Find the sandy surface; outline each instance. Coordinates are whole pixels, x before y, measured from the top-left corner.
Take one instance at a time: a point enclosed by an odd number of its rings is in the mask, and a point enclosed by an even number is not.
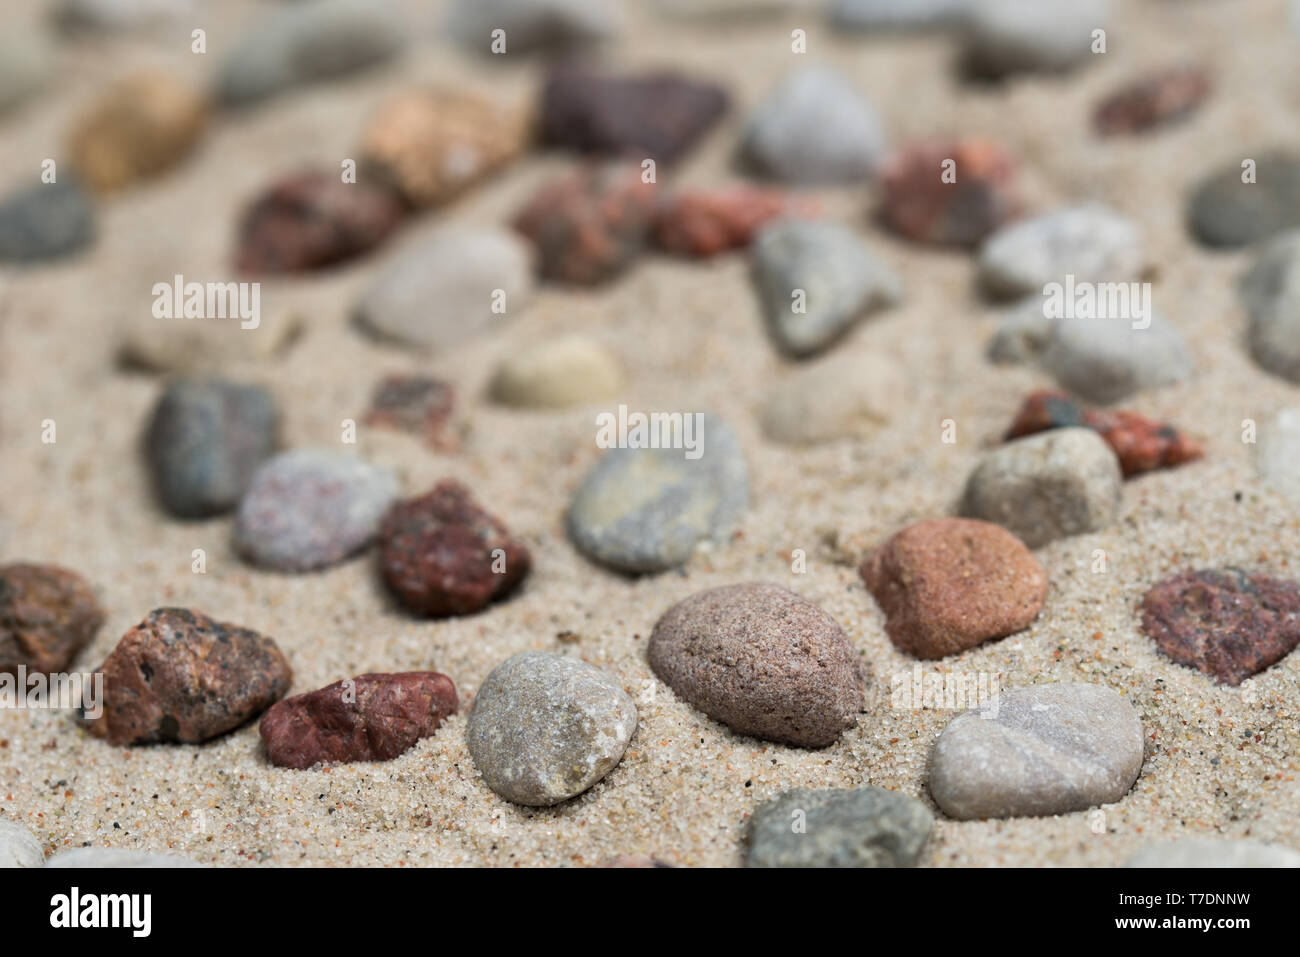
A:
[[[98,588],[108,621],[73,667],[91,670],[151,607],[184,604],[273,635],[293,663],[295,693],[369,670],[439,669],[453,677],[466,703],[494,664],[523,649],[558,649],[608,669],[637,698],[641,723],[621,766],[585,795],[550,811],[506,804],[482,783],[465,747],[463,714],[394,762],[301,772],[270,768],[252,725],[202,747],[111,748],[82,732],[67,713],[0,712],[0,815],[27,823],[51,852],[84,844],[175,852],[220,865],[591,865],[622,853],[647,853],[676,865],[738,865],[744,823],[756,804],[789,787],[878,785],[928,800],[926,758],[950,712],[889,708],[889,681],[914,663],[893,648],[855,570],[864,551],[911,520],[949,513],[977,456],[1006,426],[1037,373],[991,367],[982,355],[995,315],[973,295],[970,257],[905,246],[870,224],[871,189],[823,193],[830,214],[854,224],[907,281],[906,304],[865,323],[839,349],[890,356],[910,373],[889,425],[878,437],[794,454],[761,439],[753,415],[768,383],[789,370],[767,342],[741,255],[702,265],[652,257],[600,292],[546,291],[497,333],[447,355],[427,357],[371,343],[348,323],[357,290],[400,248],[440,221],[501,222],[564,157],[533,156],[447,209],[419,219],[387,250],[329,276],[264,284],[262,308],[303,312],[307,332],[282,359],[228,371],[272,386],[283,407],[289,446],[338,443],[341,419],[361,416],[376,380],[390,371],[425,369],[457,383],[470,429],[459,455],[438,455],[399,433],[361,430],[359,452],[400,470],[407,494],[449,475],[465,480],[532,548],[536,567],[519,597],[473,618],[433,624],[395,610],[377,583],[372,554],[319,574],[288,577],[251,570],[231,553],[229,520],[179,523],[157,510],[137,450],[138,435],[160,382],[114,366],[113,339],[123,318],[149,308],[151,285],[177,272],[202,280],[227,278],[234,214],[269,178],[309,160],[333,168],[352,151],[365,112],[387,94],[423,80],[446,80],[523,98],[537,78],[536,66],[468,60],[439,41],[434,14],[408,2],[416,45],[399,65],[218,120],[192,162],[101,206],[101,242],[72,263],[0,274],[0,560],[58,561],[80,571]],[[797,59],[789,50],[790,29],[807,28],[812,53],[846,71],[882,110],[892,135],[993,133],[1021,156],[1035,209],[1088,198],[1109,202],[1144,226],[1158,271],[1154,302],[1189,338],[1198,370],[1194,381],[1137,397],[1127,405],[1171,420],[1207,443],[1204,462],[1127,482],[1120,519],[1110,529],[1040,549],[1051,583],[1045,610],[1030,630],[939,663],[942,670],[1001,672],[1004,687],[1064,679],[1102,683],[1128,696],[1142,716],[1148,741],[1144,769],[1128,797],[1095,813],[983,823],[937,819],[925,865],[1115,865],[1152,838],[1249,836],[1300,848],[1295,754],[1300,754],[1300,654],[1233,690],[1165,660],[1138,630],[1134,607],[1149,584],[1177,569],[1231,563],[1286,576],[1300,536],[1296,508],[1258,484],[1239,427],[1300,399],[1297,389],[1256,369],[1242,348],[1243,317],[1230,287],[1245,258],[1197,250],[1180,224],[1186,187],[1208,169],[1269,144],[1300,146],[1300,73],[1283,3],[1117,2],[1109,53],[1072,78],[1020,80],[996,89],[964,87],[952,76],[952,47],[941,37],[875,41],[833,38],[815,15],[718,27],[665,22],[633,12],[633,26],[606,54],[612,64],[671,64],[725,82],[737,106],[672,181],[699,185],[727,181],[740,118]],[[685,571],[632,581],[591,566],[565,540],[561,517],[574,486],[597,457],[593,409],[528,415],[490,407],[481,396],[498,359],[548,336],[580,331],[604,340],[627,364],[632,409],[715,410],[734,423],[750,457],[754,504],[733,544],[697,555]],[[698,589],[756,577],[784,582],[837,617],[873,674],[873,690],[857,726],[832,748],[809,752],[735,736],[655,683],[644,657],[647,634],[667,606]],[[200,83],[259,3],[208,3],[209,54],[188,53],[189,24],[147,35],[65,44],[63,77],[43,98],[0,124],[0,189],[33,181],[41,158],[59,155],[69,121],[105,81],[135,67],[159,65]],[[1213,64],[1220,88],[1195,121],[1147,140],[1097,142],[1086,122],[1095,99],[1143,69],[1188,58]],[[30,16],[40,3],[10,0],[4,17]],[[190,573],[192,549],[208,552],[207,575]],[[791,574],[791,550],[807,550],[807,574]],[[956,445],[939,441],[943,418],[958,422]],[[44,418],[57,420],[57,444],[39,442]],[[1091,572],[1094,549],[1110,555],[1107,574]]]

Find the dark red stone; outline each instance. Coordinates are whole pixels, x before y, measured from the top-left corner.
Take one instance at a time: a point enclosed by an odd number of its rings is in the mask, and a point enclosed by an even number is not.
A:
[[[103,716],[85,721],[90,732],[116,745],[168,742],[198,743],[228,732],[257,716],[289,690],[293,673],[273,640],[249,629],[219,622],[201,613],[181,608],[161,608],[153,611],[125,635],[98,670],[103,673]]]
[[[453,480],[442,481],[425,495],[395,503],[386,516],[379,534],[380,566],[384,580],[401,601],[413,610],[436,618],[474,613],[515,590],[531,568],[531,555],[525,546],[511,536],[503,524],[477,506],[467,488]]]
[[[773,219],[786,214],[806,215],[815,212],[818,206],[810,200],[798,201],[780,191],[746,186],[735,186],[712,191],[688,190],[671,195],[657,213],[653,228],[656,245],[667,252],[690,257],[705,258],[730,250],[748,246],[758,231]]]
[[[913,145],[892,158],[881,172],[882,199],[881,216],[886,225],[905,238],[926,243],[971,247],[1020,214],[1022,205],[1016,180],[1016,163],[996,142],[975,138],[951,142]],[[955,161],[953,183],[942,180],[946,159]]]
[[[1141,605],[1142,629],[1168,657],[1178,663],[1195,668],[1225,684],[1234,685],[1280,661],[1300,643],[1300,584],[1229,567],[1183,572],[1161,581],[1148,591]]]
[[[89,644],[103,621],[103,613],[90,587],[80,575],[58,566],[17,563],[0,566],[0,673],[16,674],[20,665],[32,673],[62,672],[82,648]]]
[[[396,194],[384,188],[362,183],[344,183],[337,172],[303,171],[279,181],[251,204],[244,214],[239,229],[239,246],[236,256],[237,268],[246,273],[292,273],[327,267],[368,252],[386,240],[400,224],[406,211]]]
[[[1098,133],[1104,136],[1137,133],[1184,118],[1198,107],[1210,92],[1212,84],[1208,72],[1196,67],[1182,66],[1147,76],[1119,90],[1100,103],[1094,115],[1094,125]]]
[[[455,436],[450,433],[449,428],[455,405],[455,389],[451,384],[423,375],[391,375],[382,380],[374,393],[364,420],[369,425],[391,428],[416,435],[432,448],[442,451],[454,451],[458,446]]]
[[[323,763],[390,760],[404,753],[420,739],[432,735],[446,717],[457,711],[458,697],[451,678],[437,672],[409,672],[392,674],[368,674],[335,683],[318,690],[279,701],[266,712],[258,727],[271,761],[278,766],[305,769]]]

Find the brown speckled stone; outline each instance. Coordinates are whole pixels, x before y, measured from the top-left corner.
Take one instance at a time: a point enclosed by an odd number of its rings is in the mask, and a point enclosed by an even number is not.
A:
[[[680,697],[737,732],[782,743],[820,748],[833,743],[852,725],[863,702],[864,684],[856,653],[837,622],[817,606],[776,583],[750,582],[711,589],[691,596],[669,609],[656,624],[649,642],[649,663],[656,674]]]
[[[1195,668],[1225,684],[1235,685],[1278,662],[1300,644],[1300,584],[1227,567],[1178,573],[1156,584],[1146,593],[1141,606],[1142,629],[1168,657],[1180,664]]]
[[[373,392],[370,407],[364,417],[365,424],[393,429],[414,434],[434,450],[452,452],[459,448],[459,440],[451,426],[456,404],[456,391],[453,385],[426,375],[390,375],[381,381]]]
[[[1205,69],[1193,66],[1180,66],[1145,76],[1118,90],[1101,102],[1094,115],[1094,126],[1098,133],[1104,136],[1142,132],[1186,117],[1198,107],[1210,92],[1212,83]]]
[[[32,673],[61,672],[78,652],[90,642],[103,621],[103,613],[89,585],[76,573],[58,566],[17,563],[0,566],[0,673],[15,674],[20,664]]]
[[[104,674],[103,715],[97,719],[85,719],[89,731],[115,745],[167,742],[198,743],[228,732],[257,716],[286,692],[292,680],[292,671],[273,640],[249,629],[219,622],[201,613],[181,608],[163,608],[152,611],[142,622],[127,632],[98,670]]]
[[[1015,161],[993,141],[973,138],[959,141],[917,144],[898,153],[882,171],[882,219],[895,233],[917,242],[971,247],[1020,214],[1022,206],[1017,183]],[[941,180],[946,159],[954,160],[955,183]]]
[[[923,659],[938,659],[1027,628],[1044,604],[1048,581],[1044,568],[1020,540],[1000,526],[974,519],[940,518],[918,522],[898,532],[862,564],[861,576],[886,615],[886,630],[894,644],[903,651]]]

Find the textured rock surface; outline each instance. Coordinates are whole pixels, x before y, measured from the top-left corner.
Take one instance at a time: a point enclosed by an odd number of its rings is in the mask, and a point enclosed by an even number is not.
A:
[[[61,258],[78,252],[92,243],[95,237],[94,214],[89,197],[73,176],[63,175],[55,182],[22,188],[0,200],[0,261],[29,262]]]
[[[0,673],[15,674],[21,664],[31,673],[62,672],[81,649],[91,642],[103,621],[104,615],[91,588],[80,575],[58,566],[23,563],[0,565]]]
[[[1016,163],[997,143],[986,139],[970,138],[956,141],[922,143],[909,146],[892,157],[883,168],[881,178],[882,193],[881,218],[887,226],[902,237],[922,243],[971,247],[1020,214],[1022,205],[1017,182]],[[950,167],[956,182],[945,182],[940,175]]]
[[[1247,339],[1252,357],[1261,367],[1294,383],[1300,384],[1300,229],[1279,236],[1266,243],[1255,255],[1250,266],[1242,276],[1238,288],[1240,299],[1247,312],[1248,324]]]
[[[854,789],[790,790],[758,807],[748,825],[746,866],[753,867],[914,867],[932,828],[933,816],[919,801],[879,787]],[[791,823],[798,818],[804,829],[796,831]]]
[[[998,78],[1021,72],[1056,72],[1073,68],[1093,57],[1093,31],[1108,28],[1108,0],[980,0],[971,5],[963,21],[963,63],[968,72],[979,77]]]
[[[931,760],[930,791],[939,807],[949,816],[960,820],[1065,814],[1122,799],[1137,778],[1143,763],[1143,725],[1129,701],[1108,688],[1087,684],[1057,682],[1000,692],[994,717],[966,711],[950,722],[938,739]]]
[[[549,806],[581,794],[606,776],[619,762],[637,726],[637,711],[629,695],[605,672],[584,662],[545,652],[526,652],[513,656],[493,669],[479,689],[467,725],[466,740],[471,756],[488,786],[507,800],[529,806]]]
[[[601,0],[452,0],[447,24],[450,35],[465,49],[488,55],[493,54],[493,30],[505,30],[505,53],[529,53],[539,51],[565,51],[604,39],[614,33],[620,21],[614,12],[617,8]]]
[[[576,335],[544,341],[531,348],[512,353],[498,367],[489,385],[489,392],[494,400],[505,405],[522,408],[562,408],[613,397],[623,385],[622,367],[612,353],[597,341]]]
[[[1108,405],[1142,390],[1162,387],[1188,379],[1194,371],[1189,348],[1176,328],[1156,313],[1150,316],[1147,328],[1134,328],[1134,322],[1126,318],[1062,318],[1053,321],[1050,334],[1040,360],[1042,367],[1065,389],[1091,402]]]
[[[888,424],[895,410],[905,404],[906,377],[895,361],[873,353],[860,354],[836,353],[810,363],[769,387],[758,415],[764,433],[770,440],[791,445],[811,445],[846,438],[866,438]]]
[[[392,760],[406,751],[422,738],[433,734],[447,716],[455,712],[459,701],[451,679],[437,672],[409,672],[394,674],[368,674],[334,683],[319,690],[277,701],[264,715],[258,728],[272,764],[304,770],[322,763]]]
[[[15,868],[31,868],[43,866],[44,858],[42,849],[34,834],[26,827],[16,822],[0,818],[0,870]]]
[[[714,190],[684,190],[671,194],[657,211],[653,227],[653,238],[659,248],[670,253],[697,258],[707,258],[731,250],[749,246],[758,232],[771,221],[786,215],[813,214],[818,207],[810,200],[796,199],[783,191],[738,185]]]
[[[1095,130],[1104,136],[1140,133],[1185,119],[1196,110],[1210,93],[1212,84],[1208,71],[1196,66],[1179,66],[1143,76],[1117,90],[1099,103],[1093,117]]]
[[[1203,838],[1189,838],[1180,840],[1151,844],[1142,848],[1125,863],[1124,867],[1141,868],[1288,868],[1300,867],[1300,852],[1283,846],[1266,844],[1251,840]]]
[[[1300,157],[1271,150],[1248,150],[1208,175],[1193,188],[1189,199],[1188,218],[1192,232],[1204,245],[1233,249],[1300,227]],[[1243,181],[1245,158],[1254,161],[1254,182]]]
[[[116,746],[168,742],[199,743],[226,733],[259,715],[288,690],[293,677],[289,666],[273,640],[247,628],[218,622],[201,613],[181,608],[163,608],[152,611],[142,622],[127,632],[98,670],[104,674],[102,717],[85,719],[90,732]]]
[[[863,703],[864,685],[856,653],[838,623],[819,607],[788,590],[772,583],[753,582],[715,588],[695,594],[671,607],[654,626],[647,652],[652,669],[679,697],[739,733],[802,747],[822,747],[832,744],[852,725]]]

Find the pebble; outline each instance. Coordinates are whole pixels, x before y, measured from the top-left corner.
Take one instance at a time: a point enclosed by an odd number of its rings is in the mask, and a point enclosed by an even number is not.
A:
[[[1238,292],[1248,318],[1247,340],[1254,359],[1263,369],[1300,385],[1300,229],[1279,235],[1265,244],[1255,254],[1251,264],[1239,281]]]
[[[564,52],[608,38],[615,32],[619,24],[615,6],[602,0],[453,0],[448,18],[448,30],[453,39],[465,49],[487,55],[497,55],[493,45],[493,30],[504,30],[505,54],[545,51]]]
[[[321,449],[303,449],[283,452],[268,460],[255,474],[237,512],[233,533],[236,550],[253,564],[285,572],[304,572],[332,565],[367,547],[374,540],[385,512],[399,493],[397,478],[390,469],[373,465],[347,454]]]
[[[547,76],[541,95],[539,137],[542,144],[587,153],[611,154],[641,161],[648,158],[670,164],[682,158],[726,112],[729,97],[719,85],[692,80],[670,71],[618,76],[569,65],[553,68]]]
[[[233,365],[268,361],[283,355],[300,335],[304,326],[302,314],[295,311],[267,309],[263,304],[256,329],[244,329],[241,322],[174,321],[157,319],[147,310],[134,310],[122,319],[117,336],[118,361],[130,368],[189,376],[220,374]]]
[[[1183,337],[1175,327],[1158,314],[1151,314],[1147,328],[1134,328],[1134,322],[1124,318],[1066,318],[1054,320],[1048,340],[1040,360],[1043,369],[1053,376],[1060,386],[1088,401],[1099,404],[1111,404],[1141,391],[1174,384],[1190,378],[1193,372],[1191,356]]]
[[[1229,248],[1244,246],[1300,227],[1300,158],[1276,151],[1270,151],[1234,159],[1199,182],[1192,190],[1189,202],[1188,218],[1192,232],[1200,242],[1210,247]],[[1254,182],[1243,182],[1244,171],[1242,164],[1247,158],[1255,162]]]
[[[1139,231],[1131,220],[1100,204],[1090,204],[1058,210],[1006,226],[990,236],[981,246],[977,260],[977,277],[983,289],[994,296],[1005,298],[1042,293],[1047,284],[1064,280],[1066,274],[1073,275],[1076,282],[1126,281],[1136,279],[1147,262]]]
[[[0,38],[0,114],[16,108],[28,101],[49,83],[55,72],[55,60],[52,45],[37,31],[19,31],[11,26],[13,31]]]
[[[1123,865],[1127,868],[1300,868],[1300,852],[1281,846],[1240,839],[1189,838],[1146,845],[1137,852]]]
[[[1030,394],[1004,438],[1010,440],[1056,428],[1081,427],[1094,429],[1116,453],[1124,478],[1149,471],[1172,467],[1201,458],[1205,452],[1200,443],[1180,433],[1174,426],[1150,419],[1138,413],[1125,410],[1091,410],[1062,392],[1043,390]]]
[[[713,190],[684,190],[671,194],[656,212],[652,233],[656,245],[665,252],[693,258],[708,258],[732,250],[749,246],[758,232],[773,220],[786,215],[814,214],[818,208],[814,202],[795,199],[781,191],[741,185]]]
[[[1102,136],[1128,135],[1148,131],[1183,120],[1195,111],[1210,93],[1212,82],[1207,71],[1197,66],[1178,66],[1144,76],[1126,85],[1101,101],[1095,110],[1093,120],[1094,129]]]
[[[1159,582],[1146,593],[1141,606],[1142,629],[1169,658],[1181,665],[1192,667],[1232,687],[1279,662],[1300,644],[1300,584],[1231,567],[1180,572]]]
[[[238,269],[246,273],[293,273],[328,267],[369,252],[390,237],[402,222],[405,211],[398,197],[386,188],[359,183],[343,183],[338,173],[321,170],[302,170],[277,181],[245,209],[239,225],[239,243],[235,258]]]
[[[263,101],[291,88],[353,74],[389,61],[403,48],[406,31],[402,23],[380,6],[361,0],[314,0],[310,3],[284,5],[258,19],[243,35],[235,38],[218,70],[215,85],[216,98],[228,105],[245,105]]]
[[[291,669],[274,641],[250,629],[217,621],[202,613],[182,608],[159,608],[126,633],[98,670],[103,673],[103,715],[84,719],[90,732],[116,746],[167,742],[198,743],[220,736],[256,717],[287,692],[292,680]]]
[[[752,246],[752,274],[771,337],[782,351],[793,357],[805,357],[823,351],[847,333],[856,322],[872,311],[895,305],[902,299],[902,281],[892,269],[880,261],[853,231],[837,222],[782,219],[762,229]]]
[[[198,519],[234,509],[259,466],[273,454],[278,441],[279,417],[273,397],[262,387],[214,379],[184,379],[170,383],[156,403],[146,431],[145,450],[160,501],[173,516]]]
[[[377,386],[372,396],[370,406],[363,418],[365,424],[409,433],[418,437],[429,447],[439,451],[455,451],[459,443],[452,424],[456,406],[456,389],[450,383],[422,374],[386,376]]]
[[[72,176],[65,174],[55,183],[24,187],[0,200],[0,262],[29,262],[60,258],[79,252],[93,242],[96,232],[92,205],[85,191]]]
[[[963,65],[968,73],[979,78],[995,79],[1022,72],[1062,72],[1078,66],[1090,58],[1102,55],[1093,51],[1093,31],[1107,28],[1108,0],[980,0],[970,6],[962,24]]]
[[[1300,407],[1293,407],[1281,411],[1259,429],[1255,449],[1255,467],[1265,483],[1289,496],[1300,499]]]
[[[203,98],[172,77],[154,72],[133,75],[114,84],[75,122],[69,137],[69,150],[73,166],[88,185],[99,192],[110,192],[159,174],[179,164],[196,147],[207,125],[207,109]]]
[[[35,836],[27,827],[12,821],[0,819],[0,869],[25,868],[41,867],[45,859],[40,843]]]
[[[542,342],[532,347],[512,353],[497,367],[489,386],[489,393],[496,402],[516,408],[553,409],[592,403],[615,396],[623,386],[623,373],[617,358],[599,342],[580,335],[572,335]]]
[[[834,27],[846,30],[872,31],[921,30],[959,26],[970,8],[978,0],[830,0],[828,14],[830,23]]]
[[[133,30],[189,18],[198,12],[196,0],[57,0],[52,14],[62,28],[71,31],[83,30],[97,31]]]
[[[655,624],[647,651],[651,668],[679,697],[736,732],[784,744],[814,748],[832,745],[855,721],[864,699],[864,682],[856,652],[838,623],[817,605],[778,585],[766,582],[748,582],[701,591],[672,606]]]
[[[638,714],[631,697],[608,675],[594,665],[553,653],[530,651],[514,655],[494,668],[478,690],[466,728],[466,744],[487,785],[505,799],[525,806],[550,806],[581,794],[606,776],[620,761],[637,726]]]
[[[435,352],[447,351],[508,321],[528,304],[533,288],[531,255],[527,244],[512,232],[497,227],[441,226],[404,250],[368,285],[358,301],[357,316],[364,328],[380,337]]]
[[[701,542],[724,543],[737,526],[749,502],[748,470],[739,441],[727,424],[712,413],[685,413],[676,437],[696,443],[695,449],[681,448],[614,447],[590,470],[573,496],[566,518],[567,532],[578,550],[592,561],[622,572],[635,574],[659,572],[685,564]],[[636,437],[630,424],[628,441]],[[688,435],[686,421],[694,423]]]
[[[880,116],[844,76],[828,68],[815,65],[790,72],[767,98],[757,106],[744,129],[740,148],[743,159],[757,172],[769,178],[802,185],[858,185],[876,170],[888,146]]]
[[[838,353],[811,362],[769,387],[758,415],[764,435],[773,441],[789,445],[813,445],[849,438],[868,438],[889,424],[895,410],[904,404],[907,381],[897,361],[874,353],[860,354]]]
[[[403,92],[382,104],[367,123],[362,136],[363,178],[375,179],[395,189],[411,207],[427,207],[444,203],[508,165],[524,150],[530,135],[529,119],[525,111],[508,108],[469,92],[436,89]]]
[[[986,712],[966,712],[953,719],[940,735],[931,757],[930,790],[935,802],[950,817],[961,820],[1065,814],[1120,800],[1128,793],[1143,764],[1143,726],[1136,711],[1126,699],[1108,688],[1084,683],[1052,683],[1002,691]]]
[[[1085,428],[1061,428],[1017,440],[985,452],[967,481],[960,508],[961,515],[997,523],[1019,537],[1030,548],[1038,548],[1057,539],[1104,529],[1115,520],[1120,506],[1122,475],[1116,455],[1095,431]]]
[[[933,815],[921,802],[893,791],[870,787],[853,789],[791,789],[757,807],[747,829],[746,867],[770,868],[807,867],[840,868],[915,867],[933,827]],[[804,828],[796,831],[791,823],[797,818]]]
[[[542,277],[559,282],[590,286],[616,277],[638,257],[647,244],[657,200],[655,184],[643,182],[639,164],[611,162],[586,166],[574,173],[545,183],[515,219],[515,228],[532,241],[538,255],[538,271]]]
[[[384,761],[398,757],[422,738],[432,735],[447,717],[456,711],[459,699],[451,679],[437,672],[411,672],[394,674],[368,674],[334,683],[319,690],[279,700],[267,710],[260,721],[259,731],[271,761],[275,766],[306,769],[325,763]]]
[[[425,495],[397,502],[387,512],[379,532],[379,564],[385,583],[407,608],[433,618],[472,614],[513,593],[530,571],[532,562],[528,547],[512,536],[500,521],[479,507],[466,486],[454,480],[443,480]]]
[[[45,867],[78,869],[167,868],[196,868],[205,866],[185,857],[130,850],[84,847],[62,852],[51,857]]]
[[[890,229],[905,238],[920,243],[973,247],[1020,214],[1022,207],[1015,162],[998,144],[986,139],[970,138],[964,140],[915,144],[900,151],[883,168],[881,179],[882,194],[881,219]],[[957,181],[945,183],[941,177],[946,169],[951,169]]]
[[[959,518],[936,518],[915,523],[898,532],[863,562],[859,573],[886,616],[886,632],[899,650],[922,659],[942,658],[1028,628],[1040,612],[1047,596],[1048,574],[1022,541],[1000,526],[983,521]]]
[[[20,665],[30,673],[46,674],[63,671],[81,649],[90,644],[104,619],[104,614],[89,584],[77,573],[55,565],[13,563],[0,566],[0,673],[16,674]]]

